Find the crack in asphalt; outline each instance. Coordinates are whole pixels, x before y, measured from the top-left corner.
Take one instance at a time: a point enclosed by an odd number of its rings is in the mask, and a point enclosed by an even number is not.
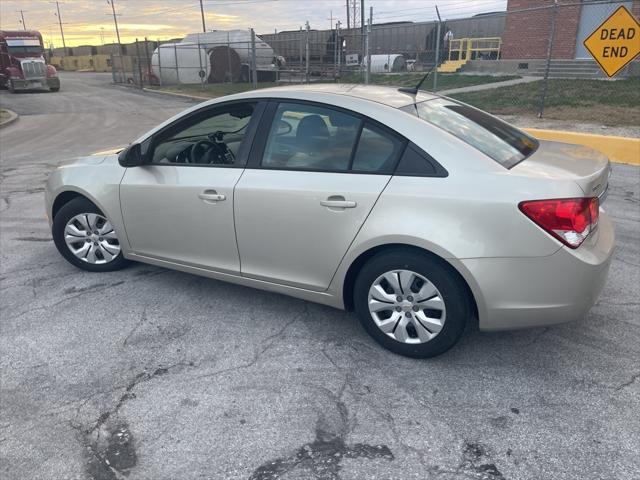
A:
[[[304,478],[313,478],[317,480],[339,480],[343,458],[353,459],[358,458],[371,459],[384,459],[392,462],[395,458],[389,447],[383,444],[374,445],[363,443],[347,444],[346,439],[352,430],[348,408],[341,398],[348,383],[345,381],[337,395],[330,390],[322,387],[318,388],[325,393],[333,403],[337,414],[332,417],[322,412],[316,420],[315,431],[315,438],[312,442],[306,443],[289,455],[270,460],[257,467],[250,476],[248,480],[275,480],[295,470],[301,470],[305,472]]]
[[[532,340],[522,346],[528,347],[533,345],[536,343],[545,335],[550,331],[550,327],[544,327],[540,332],[536,334]]]
[[[267,337],[260,342],[261,344],[267,343],[263,347],[255,352],[251,360],[243,364],[195,376],[194,378],[212,378],[227,373],[250,368],[256,364],[264,354],[274,346],[278,340],[290,326],[299,321],[303,318],[308,315],[308,305],[306,301],[303,305],[303,312],[288,322],[277,332]]]
[[[92,288],[84,289],[79,289],[75,295],[68,296],[58,301],[54,302],[50,304],[33,307],[6,318],[7,321],[11,321],[16,320],[24,315],[38,311],[47,310],[69,301],[87,293],[87,291],[96,290],[95,286]],[[123,281],[120,281],[105,285],[102,291],[122,285],[127,282]]]
[[[123,346],[126,346],[130,338],[135,334],[142,324],[146,322],[147,320],[147,308],[145,305],[139,319],[134,326],[129,332],[125,338],[123,342]]]
[[[151,372],[145,369],[136,375],[128,382],[118,400],[113,407],[102,412],[91,427],[83,428],[79,424],[69,423],[71,427],[81,435],[81,442],[91,455],[87,467],[87,472],[93,480],[121,480],[127,477],[132,469],[137,465],[137,456],[134,437],[130,430],[127,422],[122,419],[117,418],[122,407],[130,400],[136,398],[134,391],[140,384],[150,381],[157,377],[168,374],[175,368],[184,367],[195,367],[194,362],[180,362],[164,367],[157,367]],[[100,392],[93,394],[81,402],[76,411],[76,417],[83,406],[98,395],[110,392]],[[121,386],[110,391],[111,392],[121,389]]]
[[[616,387],[615,388],[616,392],[624,389],[630,386],[635,383],[638,378],[640,378],[640,371],[639,373],[633,374],[631,378],[627,381],[623,383]]]
[[[132,344],[134,335],[138,332],[143,325],[148,324],[156,328],[157,332],[167,340],[172,341],[183,337],[191,331],[191,327],[187,324],[181,324],[171,323],[167,326],[163,326],[154,322],[148,317],[147,306],[145,305],[138,319],[125,337],[122,343],[122,347],[124,348]]]
[[[52,238],[36,237],[29,236],[25,237],[17,237],[13,239],[17,241],[30,242],[52,242],[53,240]]]
[[[486,448],[483,444],[474,442],[465,442],[462,455],[462,462],[458,468],[458,472],[468,472],[479,475],[483,480],[505,480],[504,476],[498,469],[494,463],[488,463],[487,460],[491,461]]]
[[[425,452],[421,449],[408,444],[403,438],[400,432],[393,415],[367,400],[366,396],[371,393],[370,387],[358,381],[356,375],[350,370],[346,369],[338,364],[328,352],[328,346],[333,343],[329,340],[325,340],[321,351],[324,357],[339,371],[344,375],[344,387],[348,386],[351,393],[357,397],[377,414],[378,417],[387,423],[396,443],[405,451],[413,453],[423,467],[429,467],[425,461]],[[369,344],[364,346],[370,348]]]

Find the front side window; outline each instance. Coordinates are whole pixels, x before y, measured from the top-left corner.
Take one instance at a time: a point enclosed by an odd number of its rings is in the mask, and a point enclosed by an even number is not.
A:
[[[514,127],[478,109],[446,99],[439,98],[410,105],[402,108],[402,110],[417,116],[422,120],[439,127],[479,150],[506,168],[512,167],[527,157],[537,149],[538,143],[534,138]]]
[[[349,171],[352,154],[361,126],[361,120],[354,116],[328,108],[311,105],[282,103],[277,108],[268,138],[262,161],[262,167],[272,168],[341,171]]]
[[[219,108],[198,116],[183,126],[171,130],[154,145],[151,163],[158,164],[171,164],[225,166],[237,166],[240,147],[246,135],[249,122],[257,106],[253,103],[237,104]]]

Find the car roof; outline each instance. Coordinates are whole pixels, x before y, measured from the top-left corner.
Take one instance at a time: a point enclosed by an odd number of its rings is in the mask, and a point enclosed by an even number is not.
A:
[[[239,95],[246,97],[262,97],[271,95],[296,97],[300,94],[317,93],[340,95],[352,97],[364,100],[368,100],[395,108],[400,108],[418,102],[430,100],[439,97],[436,95],[421,91],[415,97],[409,94],[399,91],[397,87],[393,87],[377,85],[342,84],[328,83],[304,84],[302,85],[291,85],[254,90]]]

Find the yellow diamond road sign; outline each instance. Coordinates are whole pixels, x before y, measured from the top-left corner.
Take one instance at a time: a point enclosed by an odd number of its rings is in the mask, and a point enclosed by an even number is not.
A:
[[[601,67],[608,77],[612,77],[636,57],[640,52],[640,22],[622,5],[610,16],[584,41],[584,45]]]

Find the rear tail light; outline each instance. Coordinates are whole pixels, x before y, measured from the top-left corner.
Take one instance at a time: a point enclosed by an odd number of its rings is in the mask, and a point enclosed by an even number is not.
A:
[[[519,204],[520,210],[529,218],[543,229],[566,245],[574,249],[580,246],[587,237],[595,228],[598,222],[599,212],[599,205],[598,198],[580,198],[524,201]]]

